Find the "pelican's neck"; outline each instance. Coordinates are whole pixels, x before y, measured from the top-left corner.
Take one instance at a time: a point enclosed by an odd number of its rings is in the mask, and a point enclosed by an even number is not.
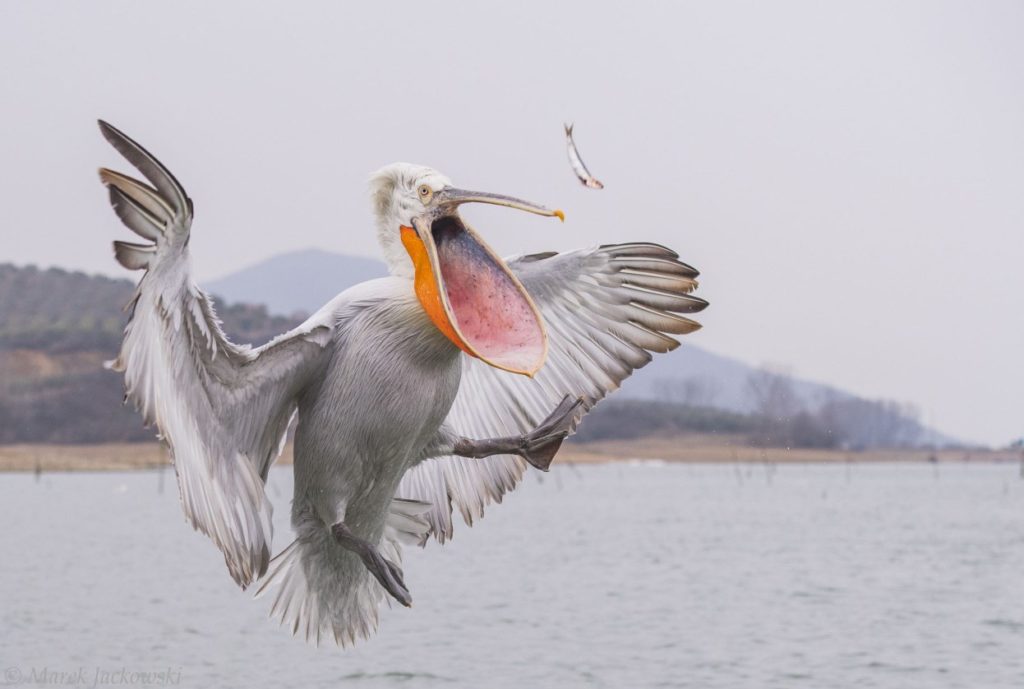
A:
[[[392,275],[412,279],[414,275],[414,266],[402,243],[401,236],[402,220],[401,222],[402,208],[394,201],[394,181],[387,177],[381,176],[371,180],[373,207],[378,239],[385,260]]]
[[[412,261],[401,240],[401,225],[397,218],[392,217],[388,216],[378,216],[376,221],[378,238],[385,260],[392,275],[412,279],[414,275],[414,267]]]

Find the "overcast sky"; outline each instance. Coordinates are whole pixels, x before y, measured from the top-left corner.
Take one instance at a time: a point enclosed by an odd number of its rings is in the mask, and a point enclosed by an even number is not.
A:
[[[100,137],[93,120],[104,116],[158,154],[182,181],[198,207],[191,247],[200,280],[220,276],[277,253],[308,247],[377,256],[366,194],[367,173],[395,159],[432,165],[462,186],[518,195],[566,210],[565,226],[503,209],[473,208],[465,214],[495,247],[506,254],[641,239],[667,244],[703,272],[701,294],[711,302],[694,343],[756,364],[766,362],[873,397],[894,398],[919,404],[924,420],[951,434],[997,444],[1024,435],[1024,275],[1024,2],[730,3],[652,4],[456,3],[78,3],[0,2],[0,203],[0,261],[54,265],[124,277],[110,256],[109,239],[131,237],[113,218],[94,172],[99,164],[124,166]],[[563,120],[574,120],[582,156],[607,189],[597,193],[578,186],[567,167],[561,129]]]

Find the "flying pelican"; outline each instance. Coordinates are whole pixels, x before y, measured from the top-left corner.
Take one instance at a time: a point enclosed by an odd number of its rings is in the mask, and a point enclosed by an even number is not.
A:
[[[701,311],[708,303],[692,295],[698,273],[667,248],[644,242],[500,259],[459,215],[460,204],[491,203],[564,220],[562,212],[499,194],[463,191],[434,169],[400,162],[384,167],[369,179],[377,233],[391,275],[346,289],[297,328],[256,349],[227,341],[208,297],[192,280],[188,248],[194,203],[168,169],[131,138],[101,120],[102,135],[149,183],[106,169],[99,170],[118,218],[149,243],[114,242],[115,258],[127,269],[145,270],[130,303],[130,319],[113,369],[124,372],[126,395],[157,428],[173,459],[184,513],[193,527],[210,537],[223,554],[231,577],[243,588],[261,578],[260,592],[277,589],[271,613],[311,642],[327,636],[344,646],[376,631],[379,603],[388,595],[407,607],[412,600],[399,565],[401,544],[424,544],[432,534],[441,544],[452,536],[454,507],[469,524],[519,482],[528,464],[545,472],[564,439],[591,408],[656,353],[679,346],[674,337],[701,327],[681,314]],[[271,559],[271,507],[263,487],[295,413],[293,524],[296,540]]]

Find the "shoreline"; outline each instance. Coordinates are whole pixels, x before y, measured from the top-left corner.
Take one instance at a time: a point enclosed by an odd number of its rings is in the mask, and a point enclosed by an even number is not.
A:
[[[880,463],[885,462],[937,463],[964,462],[1024,462],[1024,457],[1019,450],[944,450],[908,449],[853,451],[832,449],[782,448],[757,448],[718,436],[677,437],[579,443],[567,442],[554,460],[560,464],[586,464],[641,460],[658,460],[673,463],[839,463],[850,462]],[[158,442],[142,443],[112,443],[88,445],[25,444],[0,446],[0,472],[29,472],[120,471],[161,468],[169,465],[169,455]],[[276,464],[292,464],[292,448],[289,442]]]

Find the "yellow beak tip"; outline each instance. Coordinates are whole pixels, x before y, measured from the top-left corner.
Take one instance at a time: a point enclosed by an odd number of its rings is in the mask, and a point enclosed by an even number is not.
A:
[[[561,222],[563,222],[564,224],[565,219],[565,215],[563,211],[561,210],[555,210],[553,213],[554,216],[559,218]]]

